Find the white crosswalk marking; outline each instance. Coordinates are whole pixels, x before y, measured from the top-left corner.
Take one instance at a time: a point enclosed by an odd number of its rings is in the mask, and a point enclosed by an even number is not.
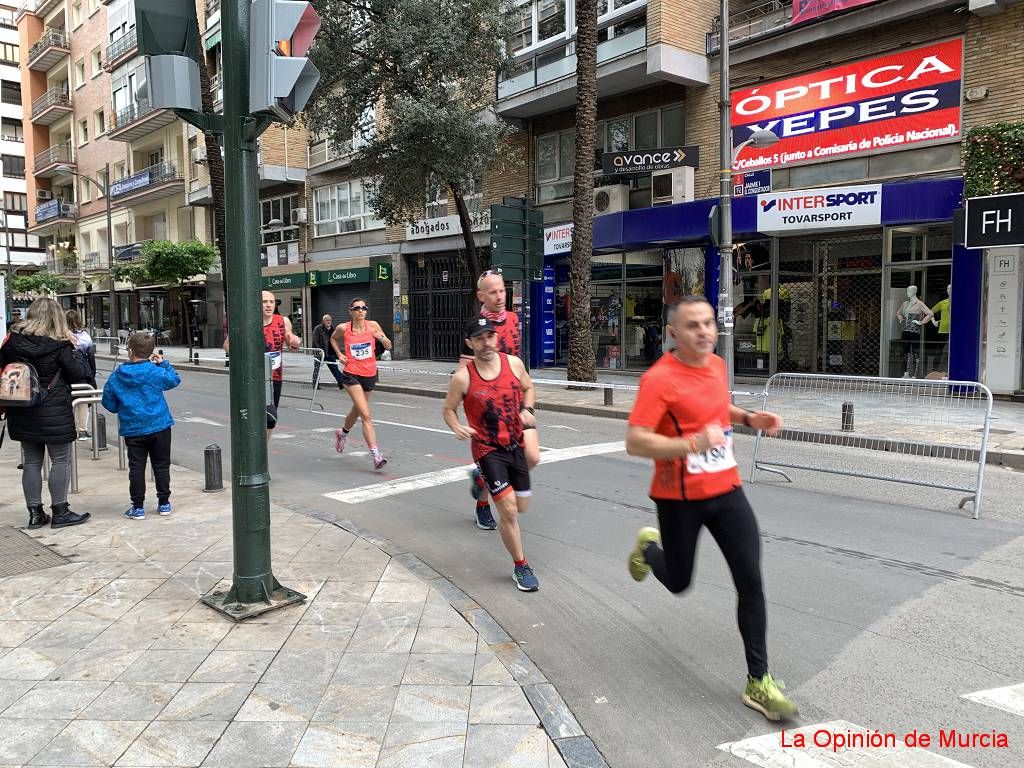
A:
[[[962,698],[1005,711],[1017,716],[1024,716],[1024,684],[980,691],[962,696]]]
[[[967,765],[921,748],[910,748],[903,743],[904,733],[896,732],[892,741],[894,746],[869,746],[870,741],[866,741],[864,746],[833,747],[839,738],[855,744],[877,733],[884,740],[886,734],[841,720],[837,720],[774,733],[719,745],[718,749],[763,768],[848,768],[855,765],[869,765],[873,768],[971,768]],[[934,740],[939,734],[930,734]],[[796,746],[802,741],[806,746]]]
[[[461,466],[325,494],[326,497],[349,504],[362,503],[366,501],[460,481],[468,480],[470,472],[475,465],[470,464]],[[619,452],[626,450],[623,440],[547,451],[541,455],[540,463],[544,464],[597,455]]]

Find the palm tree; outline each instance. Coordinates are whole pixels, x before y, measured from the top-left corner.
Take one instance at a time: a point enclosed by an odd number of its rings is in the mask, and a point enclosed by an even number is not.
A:
[[[579,0],[576,5],[577,36],[576,41],[577,71],[576,120],[572,247],[570,259],[570,284],[569,351],[567,376],[569,380],[592,382],[596,380],[594,352],[591,341],[590,314],[592,244],[593,240],[593,167],[595,147],[597,98],[596,56],[597,38],[597,0]]]

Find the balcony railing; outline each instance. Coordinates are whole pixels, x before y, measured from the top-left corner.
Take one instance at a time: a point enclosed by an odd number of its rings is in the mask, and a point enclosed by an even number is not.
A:
[[[106,255],[102,255],[98,252],[90,252],[81,257],[81,267],[83,271],[94,271],[105,270],[107,267],[107,262]]]
[[[218,104],[223,102],[223,77],[222,73],[217,73],[210,77],[210,88],[214,103]]]
[[[765,1],[744,10],[729,15],[730,35],[730,44],[758,37],[785,27],[792,17],[793,0],[763,0]],[[707,53],[711,54],[719,49],[720,37],[721,17],[716,17],[707,36]]]
[[[137,47],[137,36],[135,28],[123,35],[108,46],[106,50],[106,60],[108,67],[113,62],[122,57]]]
[[[34,162],[34,169],[36,172],[48,166],[59,163],[66,163],[70,164],[74,163],[74,159],[71,144],[68,142],[55,145],[35,155]]]
[[[77,219],[77,205],[56,199],[35,207],[35,218],[37,223],[42,223],[54,219]]]
[[[177,170],[174,164],[170,162],[162,162],[149,167],[127,177],[111,182],[110,187],[110,194],[112,200],[150,187],[170,181],[183,181],[183,176]]]
[[[47,49],[53,47],[69,49],[68,37],[65,30],[61,28],[49,28],[29,50],[28,61],[30,64],[42,53]]]
[[[120,262],[130,262],[135,261],[140,258],[142,246],[152,241],[148,239],[132,243],[114,247],[114,260]]]
[[[67,256],[47,256],[45,260],[46,270],[54,274],[71,275],[79,273],[79,266],[78,259],[72,255]]]
[[[52,107],[65,107],[70,109],[72,105],[70,93],[66,88],[54,88],[49,90],[33,102],[31,112],[33,120]]]
[[[497,94],[499,99],[510,97],[544,84],[574,74],[576,70],[576,55],[568,51],[574,51],[575,42],[571,42],[565,46],[530,57],[517,63],[512,72],[503,79],[498,79]],[[642,27],[609,39],[597,45],[597,65],[646,46],[646,27]]]

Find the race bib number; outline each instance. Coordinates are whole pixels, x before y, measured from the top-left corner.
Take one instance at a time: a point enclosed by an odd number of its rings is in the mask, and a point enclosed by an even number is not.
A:
[[[271,367],[272,371],[280,369],[282,365],[283,361],[283,355],[279,352],[272,352],[264,354],[270,359]]]
[[[716,473],[738,467],[733,452],[733,435],[732,428],[724,431],[726,441],[723,446],[698,453],[687,455],[687,472],[691,474]]]
[[[368,342],[353,343],[350,348],[350,357],[356,360],[365,360],[373,358],[373,343],[368,341]]]

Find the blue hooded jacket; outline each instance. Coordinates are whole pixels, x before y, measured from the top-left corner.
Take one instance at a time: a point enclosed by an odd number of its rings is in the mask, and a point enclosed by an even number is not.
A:
[[[119,433],[123,438],[157,433],[172,426],[174,422],[162,392],[180,385],[180,377],[167,360],[158,365],[148,360],[122,363],[111,373],[103,389],[102,404],[108,411],[118,414]]]

